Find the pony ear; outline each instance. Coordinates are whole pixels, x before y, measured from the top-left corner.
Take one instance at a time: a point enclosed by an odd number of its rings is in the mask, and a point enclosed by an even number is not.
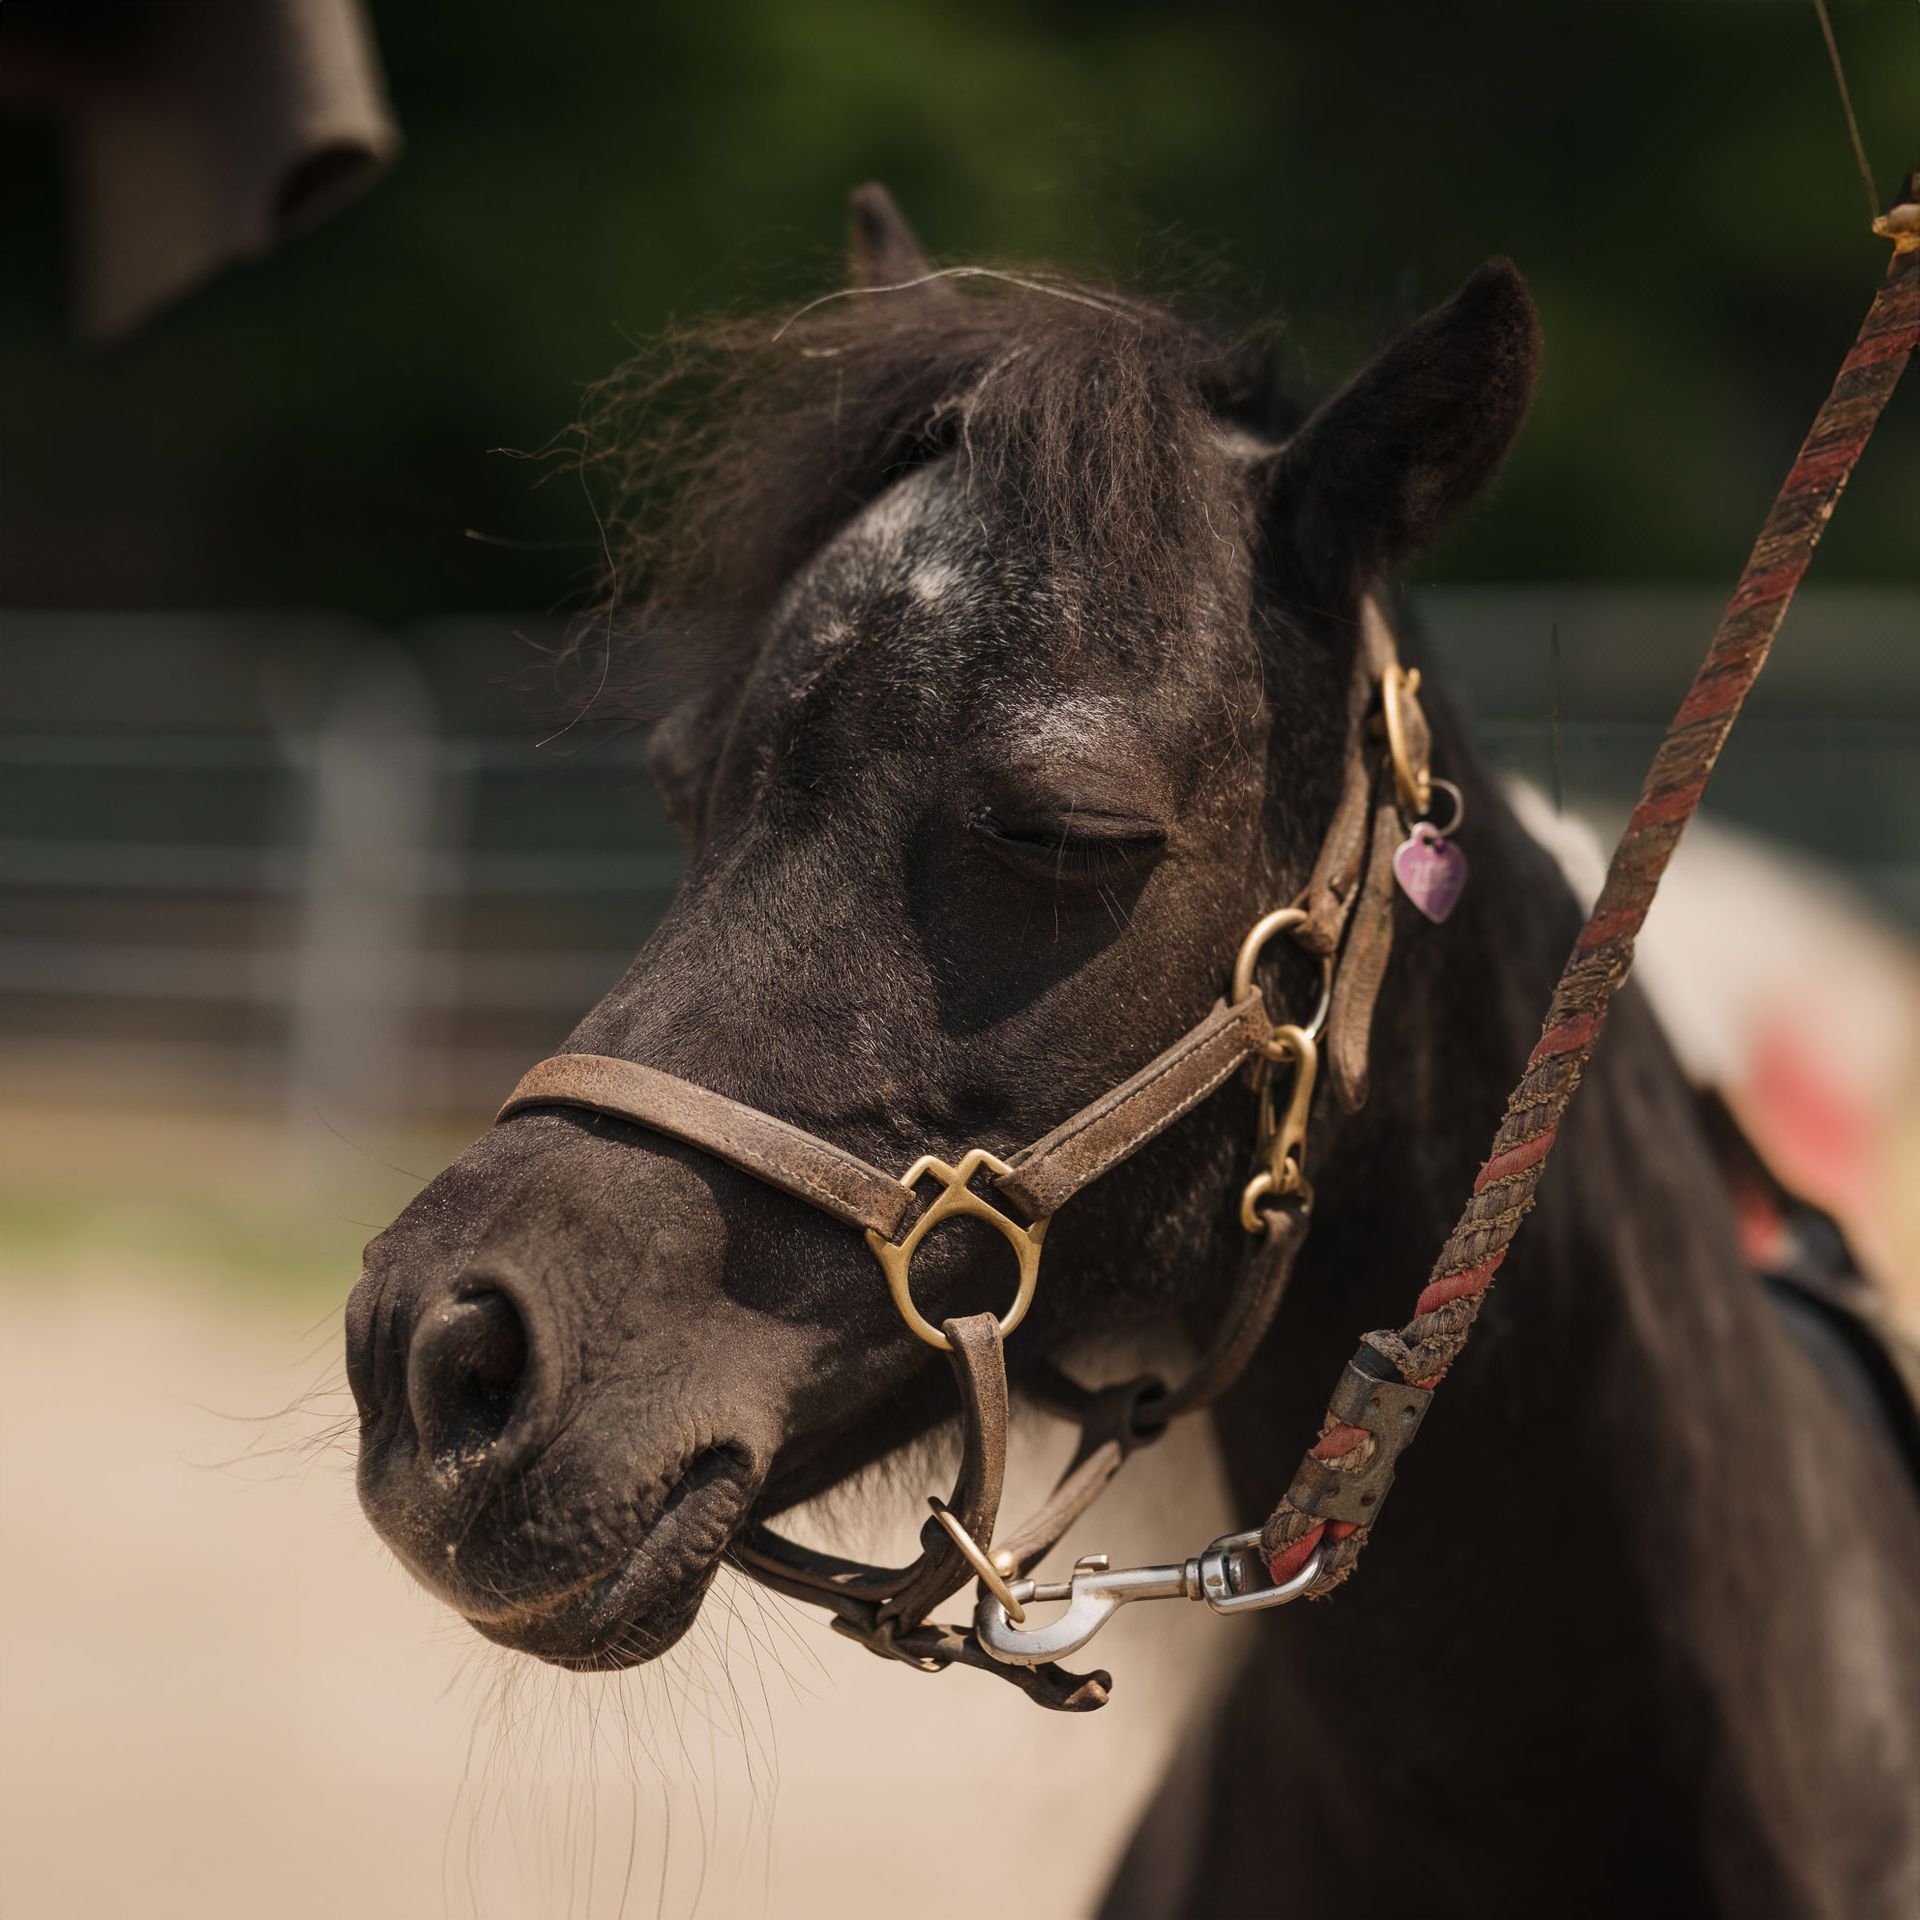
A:
[[[1511,261],[1493,260],[1474,272],[1453,299],[1412,324],[1347,385],[1320,407],[1269,461],[1267,500],[1275,556],[1299,569],[1315,591],[1340,604],[1437,538],[1472,504],[1498,471],[1530,407],[1541,349],[1537,317],[1525,283]]]
[[[852,285],[868,289],[901,285],[929,274],[932,269],[912,231],[888,190],[876,181],[856,187],[852,192],[849,252]]]

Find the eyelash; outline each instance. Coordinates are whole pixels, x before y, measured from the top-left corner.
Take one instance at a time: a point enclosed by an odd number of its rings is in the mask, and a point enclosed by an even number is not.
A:
[[[1082,837],[1071,834],[1033,834],[1010,828],[988,809],[981,809],[969,820],[969,831],[1000,852],[1038,868],[1044,864],[1055,874],[1088,875],[1103,874],[1118,866],[1130,867],[1159,853],[1165,841],[1157,834],[1115,838]]]

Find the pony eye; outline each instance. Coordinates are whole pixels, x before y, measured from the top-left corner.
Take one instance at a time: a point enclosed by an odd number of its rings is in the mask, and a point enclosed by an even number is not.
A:
[[[1059,852],[1070,838],[1064,832],[1042,828],[1019,827],[1008,823],[990,811],[983,809],[975,814],[969,823],[970,830],[975,836],[997,845],[1031,851]]]
[[[1139,823],[1092,817],[1064,821],[1044,820],[1009,820],[984,807],[970,818],[969,831],[1002,858],[1053,877],[1102,876],[1114,869],[1141,866],[1152,860],[1165,848],[1165,832]]]

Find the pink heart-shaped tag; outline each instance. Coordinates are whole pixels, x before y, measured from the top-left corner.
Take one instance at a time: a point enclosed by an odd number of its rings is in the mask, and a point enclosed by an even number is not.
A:
[[[1452,842],[1441,837],[1430,823],[1420,822],[1394,853],[1393,869],[1397,883],[1418,910],[1435,924],[1445,921],[1457,903],[1467,881],[1467,862],[1463,853]]]

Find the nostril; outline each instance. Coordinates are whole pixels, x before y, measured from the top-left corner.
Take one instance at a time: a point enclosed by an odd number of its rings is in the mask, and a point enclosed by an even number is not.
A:
[[[424,1312],[415,1329],[408,1354],[407,1385],[409,1403],[424,1451],[436,1465],[448,1470],[484,1455],[503,1434],[521,1398],[528,1367],[528,1342],[523,1318],[507,1295],[489,1288],[450,1298]]]

